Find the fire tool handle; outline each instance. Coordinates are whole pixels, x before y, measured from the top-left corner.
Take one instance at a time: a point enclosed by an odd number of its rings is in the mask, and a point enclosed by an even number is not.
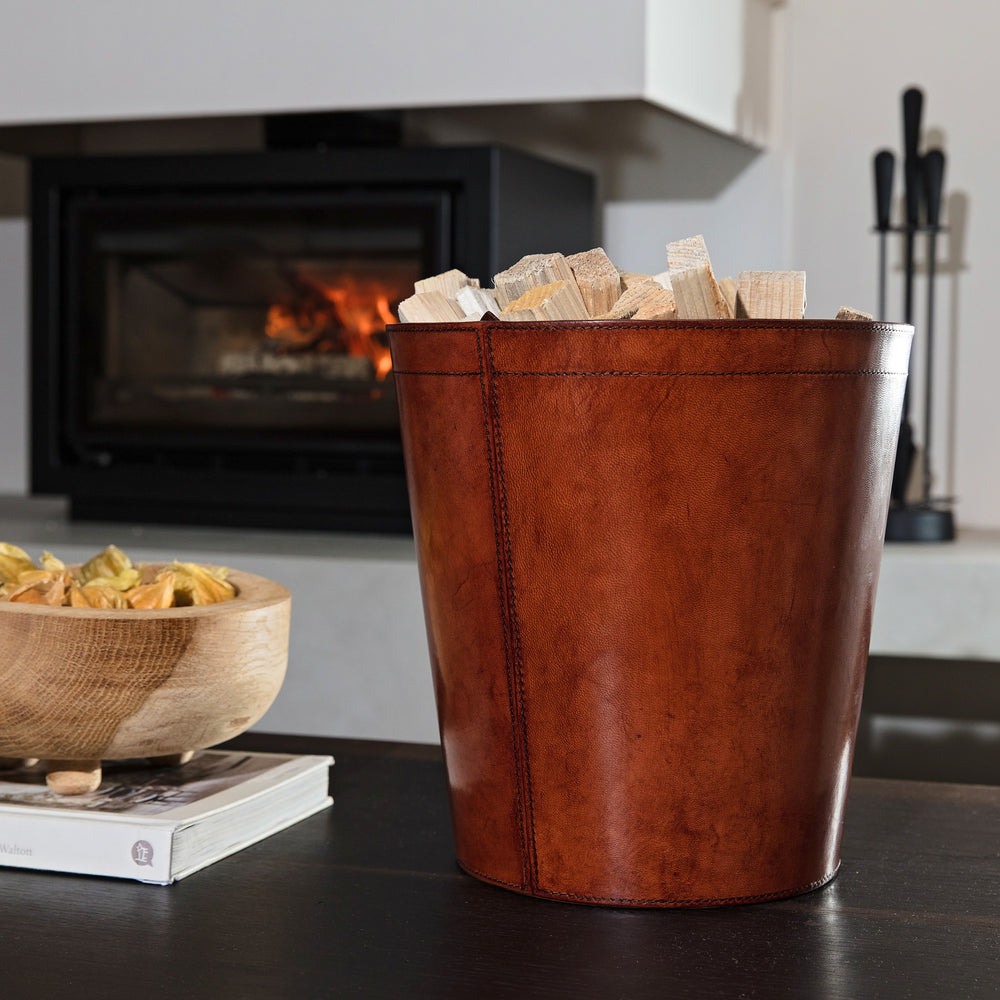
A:
[[[929,227],[936,229],[939,225],[945,163],[945,154],[939,149],[931,149],[923,156],[923,171],[925,188],[926,222]]]
[[[895,169],[895,157],[892,151],[886,150],[881,150],[874,156],[874,172],[876,215],[876,228],[882,232],[886,232],[890,225],[892,193]]]
[[[917,88],[909,88],[902,96],[904,145],[904,170],[906,217],[907,227],[917,227],[919,223],[921,192],[920,187],[918,145],[923,102],[923,92]]]
[[[916,158],[918,151],[919,135],[923,105],[923,92],[917,87],[906,89],[902,96],[903,115],[904,156],[911,159]]]

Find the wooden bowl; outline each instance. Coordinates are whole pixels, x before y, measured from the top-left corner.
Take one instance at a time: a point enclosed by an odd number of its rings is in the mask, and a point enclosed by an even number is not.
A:
[[[210,605],[153,610],[106,610],[40,606],[0,601],[0,757],[9,765],[33,758],[45,760],[49,786],[66,794],[95,790],[101,782],[100,760],[146,757],[161,762],[183,763],[194,751],[217,744],[245,731],[263,716],[281,688],[287,664],[291,597],[285,588],[267,579],[232,570],[229,577],[238,594],[230,600]]]

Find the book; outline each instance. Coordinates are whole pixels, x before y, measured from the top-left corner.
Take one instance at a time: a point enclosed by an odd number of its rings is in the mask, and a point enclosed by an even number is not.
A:
[[[328,791],[332,756],[201,750],[184,766],[155,766],[139,761],[105,762],[102,784],[95,792],[72,796],[58,795],[47,788],[42,764],[0,772],[0,865],[14,867],[124,878],[165,886],[296,823],[333,804]]]

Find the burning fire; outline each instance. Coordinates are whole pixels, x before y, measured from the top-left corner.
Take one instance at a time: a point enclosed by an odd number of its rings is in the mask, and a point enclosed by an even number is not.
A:
[[[390,306],[393,291],[377,280],[345,276],[334,285],[299,276],[296,280],[296,294],[288,301],[271,305],[268,310],[265,327],[266,336],[279,340],[287,351],[332,351],[369,358],[373,364],[375,379],[383,381],[392,369],[390,352],[381,335],[387,325],[399,323]]]

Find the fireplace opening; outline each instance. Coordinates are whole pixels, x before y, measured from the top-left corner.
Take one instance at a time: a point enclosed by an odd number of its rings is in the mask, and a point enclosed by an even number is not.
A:
[[[574,252],[594,245],[594,190],[591,176],[498,147],[304,149],[203,156],[75,157],[36,160],[32,165],[32,492],[67,495],[74,518],[386,532],[411,530],[386,328],[417,279],[455,267],[485,280],[526,253],[548,248]]]
[[[417,205],[315,203],[299,209],[285,202],[280,213],[255,205],[173,203],[167,211],[131,200],[80,213],[83,250],[92,273],[83,280],[82,312],[103,335],[84,344],[85,391],[77,441],[102,441],[110,431],[126,429],[177,433],[223,431],[322,433],[385,433],[397,426],[386,325],[397,322],[395,311],[429,262],[434,216]]]

